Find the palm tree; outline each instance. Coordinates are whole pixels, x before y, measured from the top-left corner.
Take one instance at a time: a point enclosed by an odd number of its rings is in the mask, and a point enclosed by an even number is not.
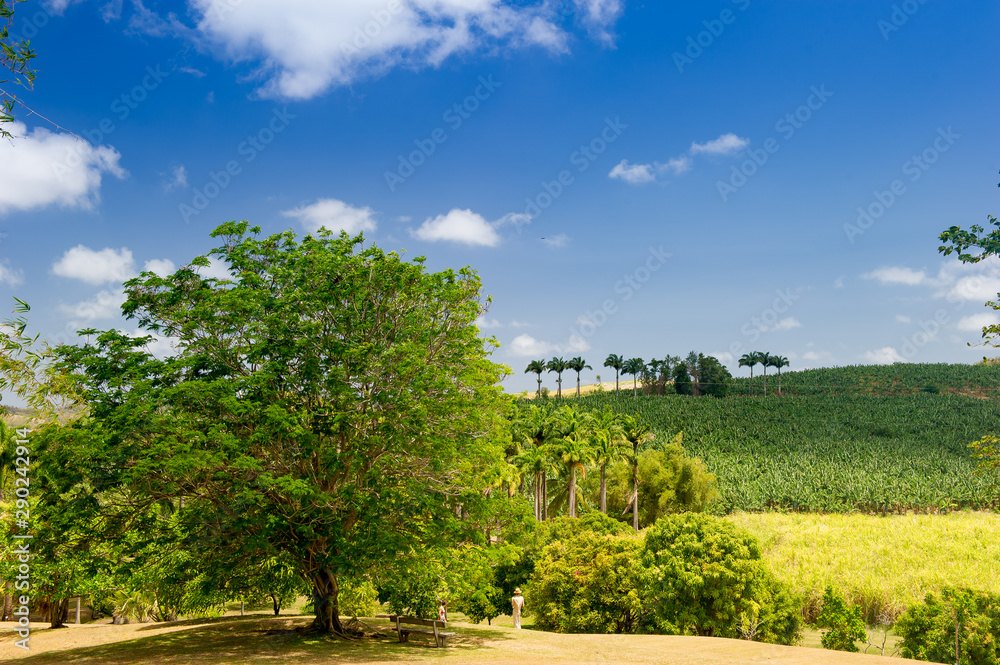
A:
[[[613,368],[616,373],[616,396],[618,395],[619,389],[619,373],[623,367],[624,361],[621,356],[614,354],[610,354],[606,359],[603,366]]]
[[[758,352],[758,361],[763,367],[763,396],[766,397],[766,370],[769,365],[770,367],[772,356],[767,352]]]
[[[523,473],[531,475],[533,481],[534,513],[536,520],[543,521],[545,516],[545,508],[543,487],[547,479],[547,475],[552,465],[550,450],[545,447],[533,447],[523,451],[511,460]]]
[[[781,395],[781,367],[789,366],[790,362],[788,358],[780,355],[771,356],[770,366],[777,368],[779,385],[778,383],[778,394]]]
[[[593,454],[590,448],[587,436],[581,430],[567,434],[561,441],[559,449],[559,457],[569,472],[568,495],[568,513],[570,517],[576,517],[576,477],[577,471],[585,472],[587,463],[591,461]]]
[[[587,365],[585,360],[578,356],[572,359],[566,363],[568,368],[577,372],[577,397],[580,397],[580,373],[585,369],[593,369],[588,365]]]
[[[593,414],[592,429],[592,436],[594,459],[600,470],[600,509],[602,513],[607,513],[607,495],[606,470],[609,465],[621,458],[624,452],[623,446],[626,442],[621,425],[617,416],[606,406],[602,411]]]
[[[638,508],[639,490],[638,467],[638,451],[641,444],[652,437],[649,425],[640,421],[634,416],[627,413],[621,420],[623,435],[626,441],[632,445],[633,451],[630,457],[633,468],[633,493],[631,499],[631,503],[633,510],[633,525],[635,532],[639,531],[639,512]]]
[[[558,386],[557,397],[561,397],[561,376],[562,372],[567,370],[569,367],[566,361],[560,357],[553,357],[545,366],[548,371],[551,372],[555,371],[557,374],[557,382]]]
[[[653,394],[659,394],[658,377],[659,377],[663,361],[652,359],[643,370],[644,377],[644,381],[649,380],[651,381],[652,385]]]
[[[529,363],[524,373],[534,372],[537,376],[538,386],[537,395],[540,399],[541,395],[541,373],[546,370],[546,365],[544,360],[534,360]]]
[[[750,368],[749,396],[753,396],[753,370],[758,361],[756,357],[756,352],[744,354],[739,360],[738,363],[740,367],[746,366]]]
[[[623,363],[622,368],[624,373],[633,375],[633,389],[634,397],[637,393],[636,384],[636,376],[644,371],[646,367],[644,361],[640,358],[632,358]]]

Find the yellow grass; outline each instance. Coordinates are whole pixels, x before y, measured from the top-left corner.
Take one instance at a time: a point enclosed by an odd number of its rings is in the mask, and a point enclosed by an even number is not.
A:
[[[921,601],[928,592],[938,592],[945,585],[965,586],[1000,594],[1000,515],[992,513],[962,512],[943,515],[904,515],[874,516],[861,514],[737,513],[728,518],[760,539],[768,564],[776,575],[811,600],[811,612],[815,612],[826,585],[831,585],[853,602],[862,606],[868,619],[872,619],[885,610],[895,617],[911,604]]]

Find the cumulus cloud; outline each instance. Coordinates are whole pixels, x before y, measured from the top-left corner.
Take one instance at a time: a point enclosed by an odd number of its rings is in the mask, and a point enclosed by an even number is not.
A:
[[[903,315],[896,315],[896,321],[901,323],[908,324],[912,322],[911,316]]]
[[[176,267],[174,263],[167,259],[156,259],[145,262],[143,269],[144,272],[152,272],[161,277],[165,277],[175,272]]]
[[[527,334],[521,334],[514,338],[509,345],[509,352],[512,356],[541,358],[551,353],[562,353],[569,354],[583,352],[590,349],[589,343],[583,338],[577,335],[571,335],[565,343],[559,344],[539,340]]]
[[[168,192],[176,188],[184,188],[188,185],[186,168],[182,165],[173,168],[170,180],[164,184],[164,191]]]
[[[12,268],[7,261],[0,261],[0,284],[6,284],[10,286],[15,286],[23,282],[23,275],[22,271]]]
[[[957,322],[956,327],[958,330],[972,332],[979,332],[985,327],[1000,324],[1000,316],[993,312],[983,312],[985,313],[976,314],[964,317]]]
[[[281,212],[286,217],[298,219],[305,229],[312,234],[320,228],[324,227],[336,233],[342,230],[352,235],[362,232],[373,232],[376,228],[374,213],[369,207],[354,207],[338,199],[326,198],[320,198],[315,203]]]
[[[132,252],[125,247],[118,250],[107,248],[100,250],[93,250],[81,244],[65,252],[61,259],[53,265],[52,271],[56,275],[78,279],[88,283],[97,285],[109,282],[121,283],[135,275],[135,267]]]
[[[897,362],[906,362],[906,358],[893,347],[888,346],[878,349],[865,352],[864,359],[870,363],[875,364],[891,364]]]
[[[913,286],[918,285],[925,281],[927,277],[923,270],[918,271],[905,267],[896,266],[892,267],[883,267],[862,275],[863,279],[876,280],[884,284],[900,284]]]
[[[803,326],[798,320],[793,317],[787,317],[777,322],[770,330],[788,330],[801,327]]]
[[[713,140],[700,144],[696,142],[692,142],[690,150],[691,154],[729,155],[741,151],[751,142],[747,138],[742,138],[733,133],[726,133]]]
[[[423,224],[411,233],[417,238],[428,242],[447,241],[474,246],[481,246],[494,247],[500,243],[500,237],[493,225],[488,222],[481,216],[468,209],[459,209],[455,208],[446,214],[425,220]]]
[[[68,134],[51,132],[43,128],[37,128],[30,132],[22,122],[10,122],[6,128],[15,138],[0,142],[0,180],[4,185],[0,190],[0,214],[13,210],[32,210],[54,205],[70,208],[90,209],[99,202],[103,174],[108,173],[123,179],[127,174],[119,165],[120,155],[114,148],[107,146],[94,146]]]
[[[260,62],[256,75],[266,81],[257,93],[266,97],[309,99],[332,87],[350,84],[358,79],[381,75],[398,67],[437,67],[453,56],[481,51],[537,46],[555,53],[566,53],[568,37],[554,3],[540,0],[533,2],[501,2],[497,0],[337,0],[296,0],[292,5],[283,0],[258,0],[236,4],[229,0],[190,0],[199,39],[217,46],[219,53],[233,61]],[[623,10],[621,0],[577,0],[579,22],[595,37],[608,45],[612,40],[611,29]]]
[[[119,290],[102,290],[93,297],[72,305],[61,305],[60,309],[71,318],[70,326],[75,327],[80,327],[93,321],[112,318],[119,315],[126,298],[123,291]]]
[[[622,180],[630,184],[643,184],[655,181],[655,176],[653,172],[653,165],[649,164],[629,164],[628,159],[623,159],[619,164],[615,165],[609,173],[609,178]]]

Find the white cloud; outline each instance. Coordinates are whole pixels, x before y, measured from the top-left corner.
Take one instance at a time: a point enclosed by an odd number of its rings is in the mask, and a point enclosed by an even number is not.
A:
[[[865,352],[864,359],[868,362],[874,364],[891,364],[897,362],[906,362],[906,358],[893,347],[886,346],[879,349]]]
[[[59,309],[72,318],[70,325],[74,327],[80,327],[96,320],[108,319],[120,315],[122,305],[127,299],[121,289],[112,291],[102,290],[91,298],[72,305],[61,305]]]
[[[172,179],[164,185],[164,191],[168,192],[176,188],[184,188],[188,186],[186,168],[182,165],[173,168],[172,173]]]
[[[324,227],[337,234],[342,230],[352,235],[362,232],[373,232],[376,228],[376,222],[374,218],[374,212],[368,207],[357,208],[340,200],[320,198],[315,203],[281,212],[286,217],[298,219],[305,229],[312,234],[320,228]]]
[[[328,0],[260,0],[238,3],[228,0],[190,0],[200,39],[218,47],[220,53],[232,61],[260,62],[255,75],[267,81],[258,92],[261,96],[308,99],[334,86],[346,85],[362,78],[382,75],[397,67],[413,68],[437,67],[452,56],[486,50],[539,46],[555,53],[567,52],[567,34],[559,24],[555,4],[548,1],[509,3],[492,0],[339,0],[335,2]],[[610,29],[621,13],[621,0],[578,0],[581,23],[602,42],[611,43]]]
[[[803,326],[798,320],[793,317],[786,317],[775,324],[772,329],[775,330],[788,330],[801,327]]]
[[[209,266],[192,266],[192,269],[203,279],[232,280],[235,278],[230,271],[228,265],[223,261],[213,257],[209,257]]]
[[[171,354],[176,350],[175,343],[178,339],[159,335],[154,332],[136,329],[132,331],[121,330],[119,331],[133,338],[146,337],[152,337],[144,347],[145,351],[158,358],[162,358]]]
[[[632,185],[645,184],[654,181],[653,165],[649,164],[629,164],[627,159],[623,159],[619,164],[615,165],[609,173],[609,178],[622,180]]]
[[[570,242],[570,237],[564,233],[560,233],[554,236],[540,238],[548,247],[558,248],[566,246]]]
[[[7,284],[10,286],[16,286],[23,282],[23,272],[19,270],[10,267],[9,263],[6,261],[0,261],[0,284]]]
[[[844,284],[844,276],[840,276],[834,281],[833,286],[836,290],[837,289],[843,288]]]
[[[526,322],[522,322],[517,320],[511,320],[510,326],[514,328],[521,328],[530,327],[532,324]]]
[[[983,312],[985,313],[976,314],[964,317],[957,322],[956,327],[959,330],[973,332],[981,332],[984,327],[1000,324],[1000,316],[992,312]]]
[[[590,349],[589,342],[577,335],[571,335],[564,344],[556,344],[543,341],[526,334],[521,334],[514,338],[509,345],[509,352],[512,356],[542,358],[550,353],[559,354],[557,353],[570,354],[583,352]]]
[[[152,272],[161,277],[166,277],[174,272],[176,268],[174,263],[168,259],[155,259],[145,262],[143,270],[145,272]]]
[[[733,362],[734,358],[733,354],[729,352],[716,352],[708,354],[719,360],[721,363],[726,364]]]
[[[91,209],[100,199],[99,192],[104,172],[123,179],[127,173],[119,166],[120,155],[113,147],[92,145],[66,133],[53,133],[43,128],[37,128],[29,133],[24,123],[12,122],[5,127],[15,138],[0,142],[0,181],[4,184],[0,191],[0,214],[13,210],[32,210],[55,204],[62,207]]]
[[[735,153],[741,151],[750,143],[749,139],[742,138],[732,133],[726,133],[715,139],[702,144],[692,142],[690,150],[691,154],[703,154],[726,155]]]
[[[198,79],[202,78],[207,75],[199,69],[184,66],[178,68],[178,71],[189,74],[194,77]]]
[[[488,319],[484,316],[480,315],[474,322],[477,327],[483,330],[502,327],[503,324],[498,319]]]
[[[832,353],[825,351],[807,351],[802,356],[803,360],[815,363],[831,363],[833,359]]]
[[[97,251],[91,249],[81,244],[65,252],[61,259],[53,265],[52,271],[56,275],[78,279],[91,284],[100,284],[110,282],[120,283],[134,276],[135,269],[132,252],[125,247],[118,250],[107,248]]]
[[[659,166],[660,170],[670,171],[677,175],[687,172],[692,168],[692,160],[688,157],[682,156],[669,159],[667,163]]]
[[[500,237],[493,226],[482,217],[468,209],[459,209],[455,208],[445,215],[439,215],[434,218],[428,218],[417,230],[410,232],[416,237],[427,242],[448,241],[469,245],[494,247],[500,243]]]
[[[901,323],[908,324],[912,322],[911,316],[903,315],[896,315],[896,321]]]
[[[883,267],[862,275],[863,279],[876,280],[884,284],[901,284],[913,286],[918,285],[925,281],[926,275],[923,270],[918,271],[905,267],[898,266],[894,267]]]

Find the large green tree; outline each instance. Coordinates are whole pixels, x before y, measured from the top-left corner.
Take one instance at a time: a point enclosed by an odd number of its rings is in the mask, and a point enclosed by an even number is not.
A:
[[[542,382],[541,375],[546,369],[546,364],[544,360],[533,360],[528,365],[524,373],[535,373],[536,375],[538,386],[536,395],[539,399],[541,396],[541,387]]]
[[[602,365],[614,369],[616,373],[616,397],[619,392],[619,374],[623,367],[625,361],[622,356],[615,354],[609,354]]]
[[[569,364],[561,357],[553,357],[546,365],[546,369],[550,372],[557,372],[557,397],[561,398],[561,383],[562,381],[561,374],[565,371],[570,368]]]
[[[577,356],[567,362],[568,369],[571,369],[575,371],[577,376],[577,397],[580,397],[580,373],[585,369],[592,369],[582,357]]]
[[[335,238],[326,230],[299,240],[291,231],[261,238],[259,228],[231,221],[212,232],[222,245],[165,278],[148,272],[126,284],[125,315],[146,331],[172,338],[177,353],[160,361],[143,351],[144,342],[113,331],[88,331],[96,342],[61,349],[65,369],[74,375],[100,433],[75,463],[101,467],[97,491],[116,486],[155,501],[200,501],[212,523],[201,535],[232,560],[281,556],[312,589],[317,631],[343,634],[338,609],[339,584],[403,553],[482,540],[483,528],[477,517],[488,507],[486,480],[503,460],[503,397],[497,385],[507,369],[488,360],[493,341],[483,344],[474,321],[484,310],[480,281],[470,268],[429,273],[420,258],[410,262],[343,234]],[[204,278],[198,273],[211,257],[228,267],[232,279]]]
[[[640,358],[631,358],[624,362],[622,366],[622,372],[633,375],[633,392],[634,396],[637,395],[637,387],[636,382],[638,375],[639,375],[645,372],[646,368],[644,361]]]

